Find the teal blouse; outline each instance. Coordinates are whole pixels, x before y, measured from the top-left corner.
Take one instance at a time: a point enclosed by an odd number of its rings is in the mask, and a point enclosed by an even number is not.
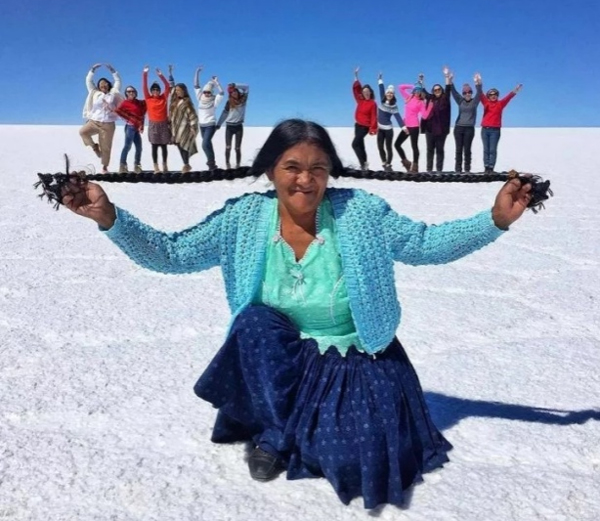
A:
[[[316,340],[319,349],[322,354],[331,346],[335,346],[342,355],[346,354],[350,346],[355,346],[359,351],[363,351],[350,310],[348,293],[343,273],[336,233],[336,224],[331,203],[328,198],[324,198],[317,211],[316,226],[316,237],[310,245],[301,260],[297,261],[293,250],[281,236],[281,225],[278,209],[278,200],[274,199],[269,231],[265,269],[261,286],[253,302],[270,306],[288,316],[299,330],[302,338],[312,338]]]

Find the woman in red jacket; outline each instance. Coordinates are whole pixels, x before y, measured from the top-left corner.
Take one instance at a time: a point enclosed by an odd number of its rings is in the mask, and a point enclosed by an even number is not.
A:
[[[481,124],[482,126],[481,135],[483,143],[485,173],[493,173],[497,157],[497,149],[500,138],[502,122],[502,114],[504,109],[510,101],[522,88],[522,84],[518,84],[512,91],[503,98],[499,100],[499,91],[495,88],[489,89],[485,95],[482,93],[481,98],[481,102],[484,108],[483,118]],[[482,83],[481,76],[476,73],[476,82]]]
[[[360,164],[360,167],[363,171],[368,169],[367,157],[364,140],[366,135],[376,135],[377,131],[377,105],[375,101],[373,89],[368,85],[362,86],[358,77],[359,67],[354,70],[355,76],[355,80],[353,84],[353,94],[357,104],[355,115],[355,136],[352,145]]]
[[[126,124],[124,128],[125,132],[125,143],[121,155],[119,173],[128,173],[127,157],[132,145],[135,145],[134,171],[137,173],[142,173],[141,163],[142,145],[141,135],[144,129],[144,121],[147,109],[145,101],[137,99],[138,92],[132,85],[126,87],[125,91],[126,99],[116,108],[116,113],[125,120]]]

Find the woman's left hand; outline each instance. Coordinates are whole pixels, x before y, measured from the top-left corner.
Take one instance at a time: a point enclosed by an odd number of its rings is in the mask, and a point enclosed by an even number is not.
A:
[[[531,183],[522,183],[521,179],[516,178],[510,180],[504,185],[496,196],[495,203],[492,209],[492,217],[496,226],[501,229],[507,229],[514,222],[519,219],[526,209],[531,199]]]

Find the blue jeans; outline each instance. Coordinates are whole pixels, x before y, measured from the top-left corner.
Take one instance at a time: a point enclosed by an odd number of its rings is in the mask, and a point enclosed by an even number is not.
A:
[[[135,159],[134,164],[137,165],[141,164],[142,144],[141,136],[139,131],[132,125],[126,124],[124,128],[125,134],[125,143],[121,154],[120,163],[125,165],[127,162],[127,157],[133,143],[135,146]]]
[[[215,164],[215,158],[214,149],[212,143],[212,139],[216,131],[216,125],[212,125],[210,126],[201,126],[200,128],[202,139],[202,148],[207,158],[207,164],[209,167]]]
[[[481,134],[484,152],[484,168],[494,168],[497,158],[497,149],[501,134],[500,128],[494,127],[482,127]]]

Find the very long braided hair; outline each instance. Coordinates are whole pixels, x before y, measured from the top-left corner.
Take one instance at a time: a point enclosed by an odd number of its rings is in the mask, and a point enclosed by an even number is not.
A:
[[[93,181],[119,183],[145,183],[170,184],[197,183],[239,179],[260,176],[273,166],[284,151],[301,142],[310,142],[318,145],[326,152],[332,163],[332,177],[340,177],[371,180],[449,183],[475,183],[504,182],[517,177],[522,182],[531,184],[531,197],[528,207],[535,213],[544,206],[543,202],[553,195],[549,180],[544,180],[539,176],[515,171],[486,173],[469,173],[463,174],[452,172],[420,173],[411,173],[395,171],[381,171],[361,170],[344,167],[326,130],[318,124],[298,119],[289,119],[277,125],[258,154],[252,166],[225,170],[219,169],[204,171],[154,173],[149,171],[138,173],[123,173],[91,174],[84,171],[70,172],[69,161],[67,155],[65,173],[37,173],[39,180],[34,186],[42,188],[41,198],[47,198],[58,209],[62,202],[62,187],[74,178],[80,182]]]

